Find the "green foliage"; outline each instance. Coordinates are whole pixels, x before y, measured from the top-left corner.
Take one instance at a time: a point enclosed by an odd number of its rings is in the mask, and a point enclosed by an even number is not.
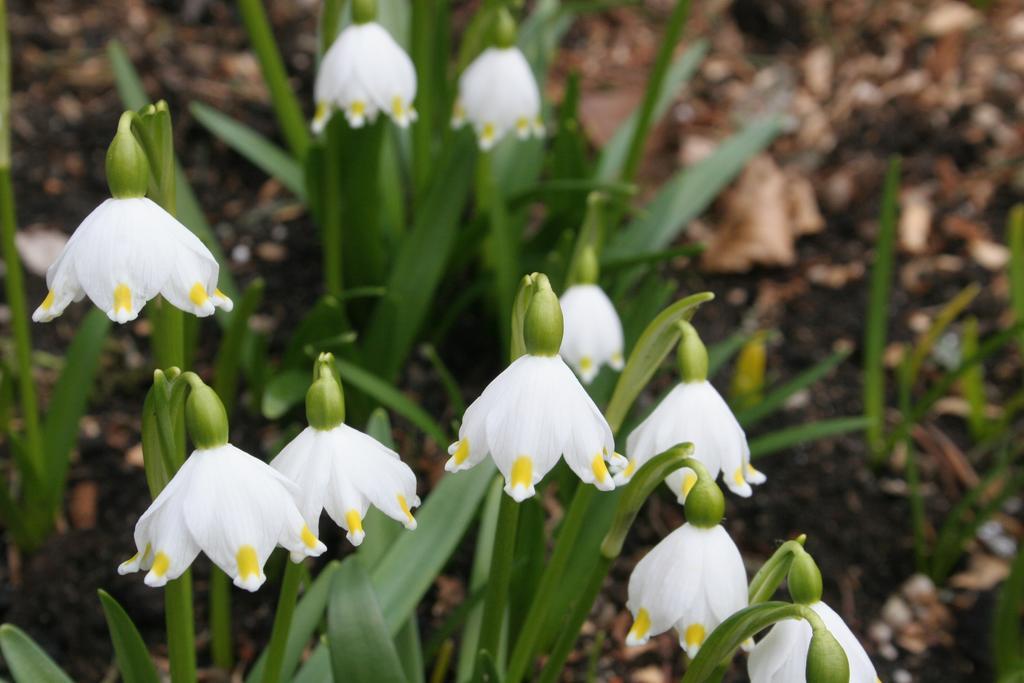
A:
[[[157,683],[159,678],[142,638],[133,622],[118,602],[105,591],[101,590],[98,593],[103,608],[114,649],[117,665],[124,683]]]
[[[10,671],[15,683],[72,683],[72,681],[30,637],[18,628],[10,624],[3,624],[0,628],[0,648],[7,666]]]

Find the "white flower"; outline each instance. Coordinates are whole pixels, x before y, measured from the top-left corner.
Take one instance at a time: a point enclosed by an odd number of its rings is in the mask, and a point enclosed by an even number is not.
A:
[[[535,494],[535,486],[563,455],[570,468],[586,483],[592,483],[601,490],[613,490],[614,483],[605,462],[614,452],[613,436],[606,420],[560,356],[536,356],[527,354],[517,359],[487,386],[483,393],[467,409],[459,433],[459,440],[450,446],[445,470],[454,472],[472,467],[490,454],[506,481],[505,491],[519,502]]]
[[[615,477],[618,484],[626,483],[634,472],[654,456],[679,443],[692,442],[695,449],[693,456],[703,463],[713,478],[722,473],[724,483],[737,495],[748,497],[752,492],[750,484],[762,484],[767,478],[750,464],[750,453],[745,434],[723,398],[708,381],[682,382],[673,389],[655,409],[627,438],[627,454],[630,464]],[[687,467],[672,473],[665,479],[682,504],[697,476]]]
[[[606,364],[617,371],[623,369],[623,332],[620,320],[611,301],[602,289],[596,284],[577,284],[569,287],[560,298],[564,322],[564,331],[560,353],[577,372],[584,383],[590,383],[597,375],[601,366]]]
[[[626,638],[627,645],[638,645],[674,626],[681,644],[691,658],[696,655],[708,634],[728,617],[748,604],[746,574],[740,553],[725,530],[719,525],[705,529],[687,523],[667,536],[638,563],[629,580],[627,608],[633,613],[634,622]]]
[[[410,529],[416,529],[416,521],[410,509],[421,504],[416,492],[416,476],[396,453],[369,436],[343,424],[328,430],[319,430],[309,426],[289,443],[272,462],[271,466],[296,483],[299,491],[299,506],[308,527],[317,530],[321,514],[324,508],[337,524],[346,530],[349,541],[358,546],[365,536],[362,520],[371,504]]]
[[[176,307],[199,316],[212,315],[216,306],[230,312],[233,303],[217,287],[219,267],[211,253],[193,233],[153,201],[141,198],[107,199],[89,214],[70,238],[59,257],[47,271],[48,295],[31,317],[37,322],[46,322],[58,317],[72,301],[79,301],[86,295],[115,322],[124,323],[135,319],[146,302],[159,294]]]
[[[412,105],[416,95],[417,81],[414,65],[403,49],[381,25],[373,21],[364,23],[355,23],[344,29],[325,54],[316,78],[314,89],[316,110],[312,124],[314,132],[322,132],[334,108],[343,111],[350,126],[356,128],[375,121],[380,112],[384,112],[398,125],[404,128],[418,117]]]
[[[148,570],[144,583],[157,588],[182,575],[201,550],[241,588],[254,592],[265,580],[263,566],[278,543],[289,550],[295,562],[306,556],[318,556],[326,549],[305,523],[297,505],[299,496],[295,485],[267,464],[229,444],[213,448],[194,451],[136,524],[134,538],[138,553],[118,567],[119,574]]]
[[[806,662],[812,635],[812,628],[805,620],[785,620],[775,624],[769,633],[755,646],[748,659],[748,673],[752,683],[802,683],[806,681],[805,674]],[[874,683],[879,680],[874,667],[866,652],[839,615],[824,603],[819,601],[809,607],[820,616],[828,630],[837,640],[847,656],[850,672],[849,683]]]
[[[523,53],[516,47],[490,47],[482,52],[465,70],[459,79],[458,94],[453,113],[452,127],[459,127],[466,121],[473,125],[481,149],[489,150],[509,132],[514,130],[519,139],[526,139],[532,134],[540,137],[545,133],[540,114],[540,96],[536,79]]]

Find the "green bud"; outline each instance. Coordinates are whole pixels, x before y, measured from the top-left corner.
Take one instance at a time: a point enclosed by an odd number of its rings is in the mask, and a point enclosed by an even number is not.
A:
[[[680,321],[678,324],[681,331],[681,336],[677,350],[677,356],[680,374],[683,382],[701,382],[707,380],[708,370],[708,353],[699,335],[693,325],[687,321]]]
[[[823,626],[814,628],[808,652],[805,674],[807,683],[848,683],[850,676],[848,659],[842,647],[833,635]]]
[[[187,431],[197,449],[204,450],[220,447],[228,443],[228,420],[225,408],[215,391],[193,375],[195,379],[190,381],[191,390],[186,401],[185,414]]]
[[[493,42],[496,47],[504,49],[514,47],[517,41],[517,26],[515,21],[510,12],[506,7],[502,7],[497,13],[495,19],[493,35]]]
[[[149,179],[149,164],[145,153],[131,129],[133,113],[125,111],[119,120],[117,132],[107,151],[106,158],[106,175],[112,198],[137,198],[146,196]]]
[[[695,526],[703,528],[712,528],[720,523],[724,515],[724,496],[719,486],[708,476],[706,472],[698,473],[698,480],[686,496],[685,507],[685,515],[688,522]]]
[[[788,587],[789,593],[795,603],[807,605],[815,604],[821,600],[823,586],[821,573],[816,563],[809,553],[801,548],[795,550],[788,574]]]
[[[307,420],[310,426],[317,430],[326,431],[334,428],[344,423],[345,417],[345,405],[343,389],[340,382],[334,373],[334,359],[331,353],[321,353],[314,367],[314,377],[313,382],[306,394],[306,410]]]
[[[595,247],[591,245],[587,245],[582,250],[575,266],[572,280],[574,284],[597,284],[599,276],[599,261]]]
[[[563,336],[563,318],[559,302],[546,275],[539,273],[534,275],[534,292],[524,318],[523,334],[527,353],[536,356],[554,356],[558,354]]]
[[[357,24],[364,24],[376,20],[378,8],[377,5],[377,0],[353,0],[352,7],[352,13],[353,21]]]

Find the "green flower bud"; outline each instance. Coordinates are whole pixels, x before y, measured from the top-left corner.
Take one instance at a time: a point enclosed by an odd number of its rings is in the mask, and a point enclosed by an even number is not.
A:
[[[680,374],[683,382],[701,382],[707,380],[708,370],[708,353],[699,335],[693,325],[687,321],[680,321],[678,324],[681,331],[681,336],[677,350],[677,356]]]
[[[523,334],[527,353],[536,356],[554,356],[558,354],[563,336],[563,318],[558,298],[553,291],[546,275],[539,273],[534,275],[534,292],[526,312],[523,329]]]
[[[795,549],[788,575],[788,588],[790,595],[795,603],[810,605],[820,602],[823,588],[822,576],[818,567],[811,555],[801,548]]]
[[[145,197],[148,188],[149,176],[149,164],[145,153],[131,129],[133,112],[124,112],[119,120],[117,132],[107,151],[106,158],[106,175],[112,197],[120,199]]]
[[[321,353],[314,367],[314,380],[306,395],[306,410],[307,420],[310,426],[317,430],[324,431],[333,429],[345,422],[345,406],[343,389],[340,382],[334,373],[334,359],[331,353]]]
[[[597,284],[599,276],[599,261],[595,247],[591,245],[586,245],[582,250],[575,266],[572,280],[574,284]]]
[[[706,472],[698,472],[698,480],[686,496],[685,505],[685,515],[688,522],[695,526],[703,528],[712,528],[720,523],[724,515],[724,496],[720,488]]]
[[[493,42],[496,47],[504,49],[514,47],[517,41],[517,26],[515,21],[510,12],[505,6],[498,10],[495,20],[493,35]]]
[[[197,450],[205,450],[219,447],[228,443],[228,420],[225,408],[215,391],[193,375],[194,380],[190,379],[191,390],[186,401],[185,412],[186,428]]]
[[[850,676],[848,659],[842,647],[833,635],[825,627],[815,627],[813,632],[808,652],[805,674],[807,683],[848,683]]]
[[[359,24],[364,24],[376,20],[378,9],[377,0],[353,0],[352,7],[352,15],[354,23]]]

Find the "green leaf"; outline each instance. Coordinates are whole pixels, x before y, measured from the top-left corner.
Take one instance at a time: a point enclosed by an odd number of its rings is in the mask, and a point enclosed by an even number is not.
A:
[[[336,365],[343,380],[359,389],[380,403],[406,418],[442,446],[446,446],[449,442],[444,430],[421,408],[392,385],[349,361],[337,358]]]
[[[208,223],[180,163],[175,163],[175,182],[177,198],[177,217],[185,225],[203,242],[220,265],[218,287],[231,298],[237,298],[239,290],[229,270],[221,247]],[[108,42],[107,52],[115,78],[118,93],[126,107],[136,110],[141,109],[150,103],[141,81],[121,43],[116,40]],[[220,313],[217,317],[220,321],[225,320],[229,314]]]
[[[240,366],[243,359],[243,345],[249,332],[249,321],[262,300],[265,286],[262,278],[256,278],[247,287],[240,301],[236,303],[234,311],[218,349],[215,362],[214,389],[223,402],[229,418],[232,413],[236,402],[237,386]]]
[[[304,400],[307,391],[311,382],[309,372],[298,370],[286,370],[272,378],[265,386],[262,401],[261,410],[265,418],[272,420],[279,419]]]
[[[609,259],[622,259],[662,249],[670,245],[687,224],[702,213],[751,158],[770,144],[781,130],[781,122],[774,117],[755,121],[721,144],[711,156],[678,173],[660,189],[644,213],[617,234],[609,244],[605,257]]]
[[[326,295],[320,298],[304,317],[290,338],[282,359],[282,368],[307,370],[311,362],[322,349],[321,346],[325,340],[333,340],[349,330],[341,303],[337,297]]]
[[[322,569],[317,577],[306,589],[299,601],[295,610],[281,667],[281,680],[288,681],[296,669],[312,637],[323,618],[327,605],[333,578],[338,572],[341,565],[337,560],[330,562]],[[263,652],[246,678],[246,683],[258,683],[262,680],[266,657],[266,652]],[[313,680],[324,681],[324,678],[314,678]]]
[[[786,578],[793,559],[793,552],[797,547],[802,546],[804,537],[802,536],[798,539],[783,543],[761,567],[750,582],[748,593],[750,605],[768,601]]]
[[[1010,297],[1015,321],[1024,321],[1024,204],[1018,204],[1011,210],[1007,227],[1010,256],[1009,267]],[[1020,339],[1021,348],[1024,349],[1024,334]]]
[[[1021,626],[1021,608],[1024,603],[1024,548],[1022,548],[1014,562],[1010,573],[999,595],[993,626],[994,662],[999,681],[1020,671],[1024,664],[1024,653]]]
[[[709,44],[708,40],[699,40],[691,46],[672,63],[663,80],[653,109],[653,120],[659,120],[678,97],[686,84],[694,74],[708,52]],[[611,180],[617,178],[624,162],[637,124],[638,112],[634,110],[627,120],[621,124],[610,141],[606,144],[602,150],[596,173],[596,177],[602,180]]]
[[[292,683],[329,683],[333,681],[331,669],[331,661],[329,649],[326,642],[326,638],[322,638],[320,646],[315,649],[292,680]],[[260,683],[258,679],[246,683]]]
[[[687,668],[682,683],[700,683],[709,679],[717,667],[725,660],[730,657],[742,643],[776,622],[786,619],[799,619],[806,608],[800,605],[782,602],[764,602],[740,610],[721,623],[709,636]]]
[[[4,623],[0,628],[0,646],[7,666],[10,671],[15,683],[72,683],[72,681],[30,637],[14,625]]]
[[[425,668],[420,631],[415,613],[406,622],[394,639],[395,647],[407,681],[411,683],[425,683]]]
[[[709,292],[705,292],[692,295],[676,302],[661,312],[647,327],[638,340],[621,374],[605,413],[606,418],[614,433],[620,428],[636,398],[654,374],[662,362],[678,341],[680,333],[677,323],[682,320],[690,320],[700,305],[713,299],[714,295]]]
[[[111,640],[114,648],[117,665],[124,683],[159,683],[159,678],[144,642],[136,627],[129,616],[117,601],[105,591],[99,589],[98,593],[104,611]]]
[[[744,428],[748,428],[768,417],[781,408],[790,397],[800,391],[816,383],[827,375],[850,355],[851,349],[840,349],[810,368],[803,371],[791,380],[775,388],[763,397],[763,399],[751,407],[737,412],[736,418]]]
[[[201,102],[191,102],[190,111],[199,123],[236,152],[270,176],[276,179],[299,199],[305,199],[305,186],[303,169],[299,163],[287,152],[247,125],[236,120]]]
[[[920,369],[924,361],[930,354],[936,343],[948,327],[973,301],[981,291],[980,285],[972,282],[944,306],[924,334],[917,341],[909,358],[906,373],[906,380],[912,388]]]
[[[871,418],[860,416],[851,416],[830,419],[779,430],[769,434],[750,440],[749,445],[752,459],[769,455],[788,448],[805,443],[867,428]]]
[[[46,457],[46,477],[50,486],[49,499],[54,506],[60,505],[65,487],[70,454],[77,440],[80,420],[86,408],[99,364],[99,359],[111,322],[101,310],[91,310],[81,324],[67,352],[64,368],[53,393],[43,425],[44,444]]]
[[[343,562],[332,584],[328,608],[328,638],[334,680],[349,683],[398,683],[406,681],[391,634],[382,614],[381,607],[368,576],[360,563],[351,558]]]

